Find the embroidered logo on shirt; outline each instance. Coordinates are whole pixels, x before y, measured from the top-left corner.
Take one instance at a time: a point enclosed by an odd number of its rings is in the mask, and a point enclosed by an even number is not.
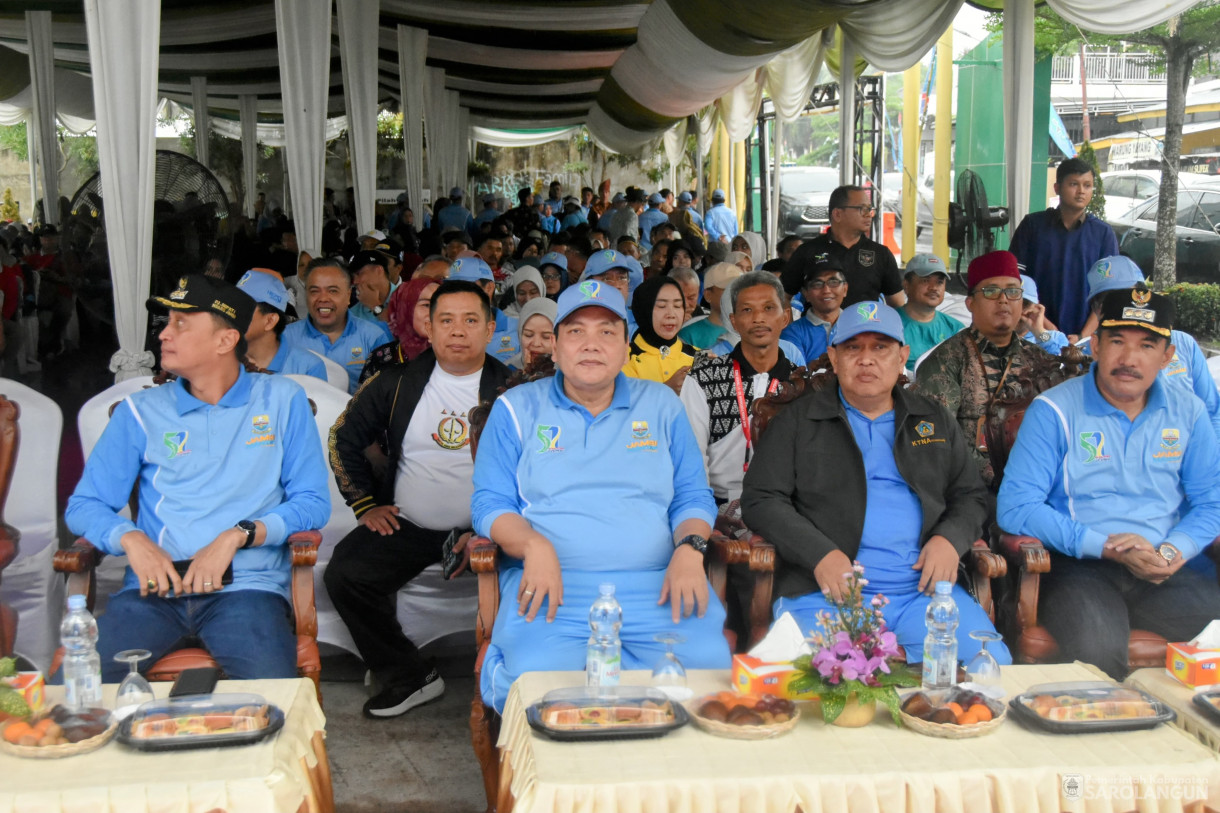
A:
[[[921,421],[915,428],[918,435],[922,438],[926,438],[935,433],[934,424],[928,421]]]
[[[1164,370],[1166,376],[1177,376],[1186,374],[1187,370],[1175,349],[1174,354],[1169,365]]]
[[[273,432],[267,434],[255,435],[246,441],[246,446],[274,446],[276,436]]]
[[[873,250],[862,250],[859,252],[858,259],[859,265],[863,267],[870,267],[874,264],[875,254]]]
[[[548,425],[538,425],[536,435],[541,443],[541,447],[538,451],[539,453],[556,452],[564,451],[558,444],[561,433],[561,427]]]
[[[1161,432],[1161,439],[1160,441],[1161,451],[1153,452],[1152,457],[1155,459],[1169,459],[1180,458],[1183,453],[1180,443],[1180,433],[1178,429],[1174,428],[1164,428]]]
[[[270,420],[269,415],[257,415],[252,418],[252,432],[259,433],[265,433],[270,426]]]
[[[657,451],[658,442],[651,437],[647,421],[639,420],[632,420],[632,436],[636,439],[626,445],[627,450],[636,449],[645,449],[649,451]]]
[[[359,359],[363,354],[363,347],[353,347],[349,350],[353,359]]]
[[[173,459],[191,452],[185,448],[189,434],[185,429],[181,431],[164,433],[163,441],[165,445],[169,450],[169,459]]]
[[[647,421],[632,421],[632,435],[638,439],[646,439],[650,437],[649,427]]]
[[[465,411],[459,415],[455,412],[442,410],[443,417],[438,424],[437,432],[431,436],[434,442],[442,448],[451,451],[459,450],[465,447],[469,442],[468,425]]]
[[[510,347],[511,343],[511,336],[506,335],[501,338],[501,346],[505,348]]]
[[[1109,456],[1104,453],[1104,433],[1101,431],[1086,431],[1079,434],[1079,443],[1085,453],[1084,464],[1108,460]]]

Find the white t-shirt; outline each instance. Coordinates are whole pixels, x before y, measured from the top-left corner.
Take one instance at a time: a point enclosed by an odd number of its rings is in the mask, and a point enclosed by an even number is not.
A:
[[[473,462],[469,446],[469,412],[478,404],[481,370],[465,376],[454,376],[444,371],[438,364],[434,369],[411,418],[404,437],[395,480],[395,504],[404,518],[420,527],[435,530],[470,527],[471,519],[470,503],[473,492]]]

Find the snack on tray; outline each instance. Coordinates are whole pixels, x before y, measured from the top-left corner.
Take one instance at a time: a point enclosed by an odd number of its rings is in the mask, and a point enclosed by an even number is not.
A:
[[[205,713],[172,715],[162,712],[149,714],[132,726],[131,735],[132,739],[142,739],[229,734],[261,730],[269,724],[269,706],[265,704],[260,706],[248,705],[229,710],[221,709],[209,709]]]
[[[670,702],[647,699],[636,701],[618,698],[608,699],[604,702],[595,704],[580,704],[564,701],[558,701],[545,704],[541,710],[541,720],[548,727],[559,730],[578,730],[621,726],[640,727],[664,725],[674,720],[674,711]]]
[[[1090,697],[1079,694],[1039,694],[1022,701],[1032,710],[1043,718],[1057,722],[1074,721],[1096,721],[1133,719],[1157,716],[1157,710],[1136,690],[1117,688],[1102,697]]]
[[[790,721],[795,711],[795,706],[792,701],[771,695],[760,696],[740,694],[729,690],[700,698],[693,706],[697,715],[706,720],[740,726],[756,726],[771,725]]]

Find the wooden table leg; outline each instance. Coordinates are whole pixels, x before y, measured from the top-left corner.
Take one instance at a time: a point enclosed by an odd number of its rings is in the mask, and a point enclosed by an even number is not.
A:
[[[309,783],[309,795],[307,799],[309,813],[335,813],[332,779],[323,731],[316,731],[311,739],[315,761],[313,767],[309,766],[307,757],[301,756],[300,763]]]
[[[500,749],[499,784],[497,803],[497,813],[511,813],[515,804],[515,800],[512,793],[511,786],[513,771],[509,751]]]

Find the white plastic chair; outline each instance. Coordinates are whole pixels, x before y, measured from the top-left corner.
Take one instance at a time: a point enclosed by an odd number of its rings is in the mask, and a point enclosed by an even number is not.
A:
[[[327,383],[331,386],[340,389],[346,394],[348,390],[350,382],[349,376],[343,366],[320,353],[312,350],[306,350],[310,353],[323,360],[327,374]]]
[[[0,378],[0,392],[19,407],[19,441],[14,475],[5,509],[5,521],[21,532],[17,557],[4,571],[0,587],[5,602],[14,607],[19,615],[15,649],[46,669],[58,644],[58,627],[62,612],[64,584],[51,569],[51,561],[58,547],[58,513],[57,496],[59,455],[63,421],[61,410],[55,402],[20,382]]]

